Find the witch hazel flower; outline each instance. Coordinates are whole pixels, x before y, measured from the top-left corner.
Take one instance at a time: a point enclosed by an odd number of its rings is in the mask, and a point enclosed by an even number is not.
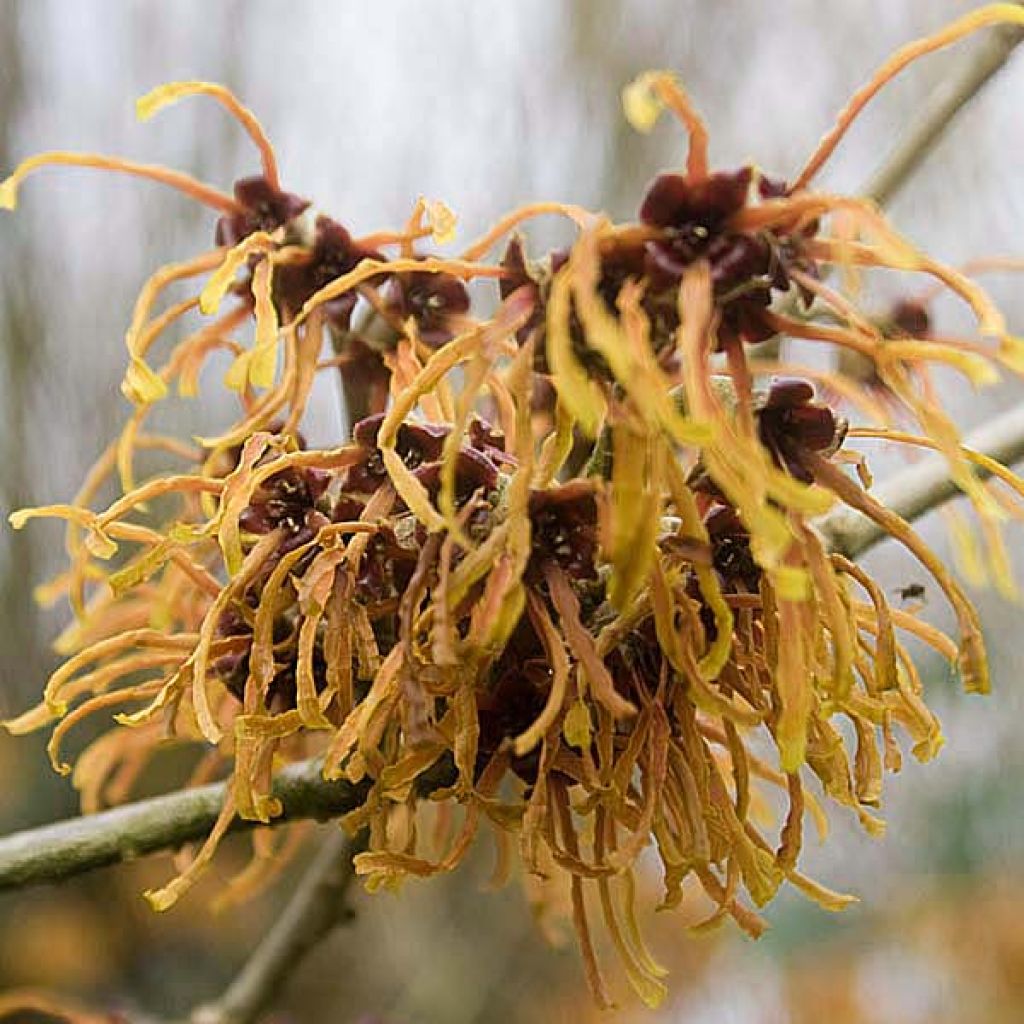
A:
[[[941,749],[942,734],[905,641],[921,640],[958,668],[968,690],[987,691],[990,674],[977,614],[958,580],[907,523],[873,496],[853,439],[870,436],[938,450],[979,516],[996,561],[1006,510],[975,472],[996,470],[963,446],[927,370],[950,367],[978,388],[1024,369],[1020,342],[974,280],[915,249],[868,201],[814,190],[814,178],[868,98],[915,58],[996,22],[1024,23],[1017,5],[990,4],[897,53],[861,91],[789,185],[752,167],[713,171],[707,130],[684,90],[665,72],[646,73],[623,94],[629,119],[644,129],[667,107],[688,132],[685,166],[658,176],[639,201],[639,219],[623,225],[570,204],[538,203],[511,212],[454,258],[420,251],[422,239],[450,243],[454,216],[441,204],[419,201],[404,227],[359,238],[280,184],[273,150],[252,114],[228,90],[205,82],[171,83],[140,101],[144,117],[187,95],[207,95],[225,106],[256,143],[262,168],[226,194],[178,172],[90,154],[51,153],[25,161],[0,188],[0,202],[12,208],[20,180],[44,164],[93,165],[175,186],[217,213],[213,249],[158,271],[144,287],[127,327],[129,422],[98,458],[72,502],[14,513],[15,528],[40,515],[66,519],[69,567],[45,594],[67,597],[76,618],[58,643],[66,660],[48,681],[39,705],[5,724],[14,733],[50,726],[53,766],[71,775],[87,810],[130,796],[131,780],[171,742],[194,752],[193,782],[230,778],[229,796],[210,838],[173,880],[147,897],[160,910],[184,896],[237,816],[269,829],[282,812],[271,786],[282,765],[317,757],[325,778],[347,780],[358,802],[339,824],[368,838],[354,865],[370,891],[456,869],[481,832],[498,846],[501,881],[514,865],[564,898],[596,1002],[611,1005],[593,934],[598,916],[632,988],[651,1006],[665,998],[665,972],[641,939],[635,875],[658,865],[662,908],[676,907],[691,884],[710,901],[709,923],[728,917],[753,936],[765,927],[760,912],[787,883],[832,911],[852,902],[799,868],[806,821],[824,835],[831,804],[878,835],[885,776],[900,770],[904,749],[925,762]],[[953,637],[891,603],[874,578],[825,544],[821,517],[842,504],[860,511],[919,560],[956,613]],[[924,273],[966,303],[976,316],[979,338],[934,337],[905,311],[880,324],[847,286],[864,269]],[[184,439],[150,433],[146,420],[156,401],[197,397],[199,369],[218,348],[233,355],[225,383],[239,411],[220,436]],[[301,429],[316,375],[338,374],[363,415],[329,445],[309,447]],[[803,338],[869,365],[871,378],[840,362],[823,390],[783,356],[768,374],[757,353],[769,338]],[[566,217],[577,232],[568,248],[533,259],[514,230],[542,214]],[[113,715],[113,724],[69,763],[64,741],[83,718]],[[135,480],[135,453],[155,447],[178,461],[179,470]],[[159,359],[168,327],[196,311],[207,319]],[[167,284],[199,279],[195,295],[159,311]],[[100,508],[101,489],[116,476],[122,494]],[[999,466],[1001,483],[1023,497],[1024,482]],[[866,428],[853,419],[866,406],[880,421]],[[837,394],[865,397],[840,413]],[[491,282],[486,303],[467,284]]]

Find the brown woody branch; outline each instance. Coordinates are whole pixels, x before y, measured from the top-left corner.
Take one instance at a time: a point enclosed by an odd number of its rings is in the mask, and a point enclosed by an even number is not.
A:
[[[905,519],[913,521],[958,495],[960,490],[950,477],[947,462],[936,457],[903,470],[873,489],[875,499]],[[969,435],[965,442],[966,447],[987,455],[1004,465],[1011,465],[1024,459],[1024,407],[1017,407],[990,420]],[[831,550],[852,559],[860,556],[887,536],[878,525],[860,513],[844,506],[830,513],[821,524],[821,530]]]
[[[218,783],[129,804],[104,812],[14,834],[0,840],[0,890],[58,881],[87,871],[128,860],[204,837],[214,825],[227,791],[227,783]],[[362,804],[365,789],[343,781],[325,782],[316,759],[285,767],[275,780],[274,793],[282,802],[283,812],[272,824],[312,818],[325,820],[342,815]],[[914,520],[959,494],[943,459],[935,458],[902,471],[873,491],[876,497],[904,519]],[[1015,409],[992,420],[965,439],[967,446],[1008,464],[1024,459],[1024,409]],[[831,549],[850,557],[857,557],[884,537],[877,525],[856,512],[844,508],[828,515],[819,525]],[[235,829],[251,828],[253,823],[236,820]]]
[[[213,826],[227,793],[227,783],[218,783],[137,802],[100,813],[18,833],[0,839],[0,890],[60,881],[78,874],[178,846],[204,837]],[[961,74],[937,94],[919,122],[894,151],[862,192],[883,205],[919,165],[956,114],[1005,63],[1024,36],[1018,27],[994,31]],[[282,802],[283,812],[272,824],[312,818],[324,820],[340,816],[360,805],[364,790],[343,781],[324,781],[316,759],[285,767],[274,782],[274,793]],[[913,520],[958,494],[944,461],[935,459],[903,471],[877,488],[874,495],[905,519]],[[967,439],[968,445],[1008,465],[1024,457],[1024,409],[995,418]],[[820,526],[832,549],[851,557],[858,556],[883,538],[877,526],[859,514],[843,508],[827,517]],[[236,820],[234,829],[252,828],[252,823]]]
[[[107,811],[25,831],[0,839],[0,890],[60,881],[87,871],[122,862],[206,837],[215,822],[227,793],[227,783],[221,782],[131,803]],[[273,792],[281,801],[285,812],[274,823],[304,819],[330,820],[360,805],[366,789],[343,781],[324,781],[318,761],[312,760],[285,767],[274,780]],[[236,819],[235,830],[253,828],[253,823]]]

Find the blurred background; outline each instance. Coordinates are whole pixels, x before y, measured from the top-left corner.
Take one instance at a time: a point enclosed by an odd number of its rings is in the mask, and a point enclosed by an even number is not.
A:
[[[709,123],[716,166],[754,161],[770,173],[793,174],[855,87],[898,45],[977,5],[953,0],[627,0],[386,0],[175,0],[76,0],[0,0],[0,177],[31,153],[56,147],[114,153],[184,169],[223,187],[256,169],[255,156],[237,126],[209,101],[190,100],[145,126],[134,122],[134,99],[165,80],[201,78],[227,83],[257,113],[277,146],[284,183],[360,233],[400,226],[419,194],[443,199],[460,214],[460,243],[523,201],[558,198],[631,218],[648,179],[681,159],[681,132],[666,121],[649,137],[636,136],[620,114],[619,91],[638,71],[659,66],[677,71]],[[694,937],[689,909],[654,921],[654,948],[672,969],[670,1002],[656,1015],[633,1011],[623,983],[620,1019],[715,1024],[820,1021],[901,1024],[1024,1020],[1024,656],[1019,607],[975,591],[991,648],[996,690],[990,698],[965,697],[944,667],[922,661],[930,700],[944,722],[948,742],[935,764],[907,766],[887,787],[888,837],[873,841],[837,812],[829,845],[806,850],[806,870],[863,901],[838,917],[785,893],[768,911],[769,933],[756,944],[728,930]],[[156,267],[203,250],[212,235],[212,217],[182,197],[147,183],[73,169],[43,172],[23,188],[17,214],[0,216],[0,499],[3,510],[67,499],[128,410],[118,390],[124,364],[123,337],[138,287]],[[547,945],[518,887],[484,893],[490,850],[454,879],[408,884],[400,897],[355,895],[356,920],[303,963],[284,997],[282,1020],[412,1024],[586,1020],[587,1000],[575,952]],[[207,898],[241,862],[242,849],[226,849],[205,886],[167,916],[153,916],[138,894],[173,871],[165,857],[61,886],[0,898],[0,986],[52,986],[100,1005],[178,1015],[221,990],[280,906],[288,881],[254,904],[213,915]],[[1023,51],[960,118],[889,209],[896,226],[932,254],[952,264],[990,255],[1024,255],[1024,57]],[[56,659],[48,646],[67,620],[66,608],[37,609],[30,590],[61,567],[60,530],[44,522],[18,534],[0,528],[0,716],[33,704]],[[932,92],[978,45],[974,39],[914,66],[870,107],[820,180],[829,189],[857,190]],[[0,737],[0,830],[10,831],[72,815],[77,806],[69,783],[50,774],[41,740]],[[960,388],[946,396],[965,428],[1019,399],[1019,388],[973,396]],[[868,557],[889,590],[921,580],[913,561],[888,545]],[[1005,273],[984,279],[1018,333],[1024,333],[1024,289]],[[338,437],[338,397],[327,385],[318,392],[309,433],[314,442]],[[211,411],[180,404],[162,414],[188,433],[201,433]],[[864,302],[881,312],[903,282],[873,281]],[[951,302],[934,308],[941,330],[967,330],[964,313]],[[947,551],[940,516],[921,523],[930,541]],[[877,475],[899,468],[899,457],[882,450],[875,461]],[[564,236],[545,224],[532,238],[538,250]],[[940,599],[925,614],[945,625]],[[1009,540],[1021,570],[1019,527]]]

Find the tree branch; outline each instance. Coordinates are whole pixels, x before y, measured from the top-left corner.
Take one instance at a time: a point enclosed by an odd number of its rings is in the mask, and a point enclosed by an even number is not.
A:
[[[932,95],[921,116],[915,119],[913,124],[862,190],[862,194],[882,206],[886,205],[927,156],[960,111],[1006,63],[1024,37],[1024,27],[1006,25],[995,30],[985,38],[972,58],[959,73],[946,80]]]
[[[338,830],[327,837],[280,916],[220,999],[197,1009],[191,1016],[191,1024],[254,1024],[280,993],[290,974],[306,954],[338,924],[346,918],[345,892],[354,875],[353,856],[366,846],[365,831],[353,840]]]
[[[0,839],[0,890],[58,881],[85,872],[204,838],[212,828],[227,795],[227,783],[221,782],[131,803],[107,811],[25,831]],[[314,759],[285,767],[274,780],[273,791],[283,804],[283,814],[273,823],[310,818],[326,820],[340,816],[361,804],[367,786],[355,786],[343,780],[329,783],[322,778],[319,761]],[[256,823],[236,819],[233,830],[252,828]]]
[[[14,834],[0,840],[0,890],[58,881],[93,869],[125,861],[204,837],[214,825],[227,791],[227,783],[218,783],[129,804],[104,812]],[[274,793],[282,802],[283,814],[270,823],[275,825],[306,818],[326,819],[337,817],[361,805],[366,785],[356,786],[344,781],[328,782],[322,779],[319,760],[314,759],[284,767],[275,780]],[[942,459],[937,457],[900,472],[874,490],[875,497],[906,519],[914,520],[960,493]],[[1008,465],[1024,458],[1024,409],[1016,409],[992,420],[967,437],[965,445]],[[820,526],[830,548],[849,557],[858,557],[884,537],[878,527],[860,514],[844,508],[827,515]],[[233,829],[251,828],[255,823],[236,820]]]
[[[218,783],[130,804],[101,813],[22,832],[0,839],[0,890],[56,881],[205,837],[214,823],[227,793],[227,783]],[[1014,26],[995,30],[962,73],[936,94],[923,115],[861,192],[883,206],[917,168],[954,117],[1006,62],[1024,36],[1024,30]],[[274,790],[285,810],[272,824],[307,818],[326,819],[344,814],[360,805],[364,788],[321,779],[319,762],[315,759],[286,767],[274,781]],[[959,493],[942,459],[934,459],[904,471],[878,487],[874,495],[905,519],[913,520]],[[967,438],[967,445],[1008,465],[1024,457],[1024,409],[998,417]],[[883,538],[882,530],[860,513],[844,508],[831,513],[820,526],[831,549],[853,558],[859,556]],[[233,830],[252,828],[254,823],[236,820]]]
[[[884,208],[902,188],[931,152],[963,107],[969,103],[1007,62],[1024,37],[1024,29],[1015,25],[1007,25],[996,29],[982,42],[972,59],[966,61],[959,73],[944,81],[932,95],[924,110],[875,172],[856,193]],[[759,349],[760,358],[774,359],[779,352],[781,339],[775,338],[764,342]],[[801,307],[794,293],[782,303],[781,311],[790,316]],[[822,309],[818,300],[810,306],[812,311]]]
[[[950,477],[947,463],[939,456],[903,470],[873,489],[873,497],[906,520],[913,521],[962,493]],[[1017,407],[992,419],[967,436],[964,443],[966,447],[987,455],[1006,466],[1024,459],[1024,407]],[[879,526],[859,512],[844,506],[830,513],[819,526],[830,549],[852,559],[860,556],[886,536]],[[974,467],[980,476],[988,476],[981,467]]]

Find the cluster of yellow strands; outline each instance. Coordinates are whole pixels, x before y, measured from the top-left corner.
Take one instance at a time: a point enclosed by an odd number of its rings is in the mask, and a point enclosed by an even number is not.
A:
[[[127,334],[129,365],[123,389],[135,410],[70,504],[15,513],[16,528],[35,515],[67,519],[69,567],[41,596],[68,597],[77,618],[57,643],[67,660],[48,682],[41,705],[6,725],[18,733],[56,722],[49,749],[56,768],[69,773],[60,749],[69,730],[88,716],[113,710],[117,725],[82,752],[73,771],[86,811],[124,799],[155,750],[179,742],[200,751],[191,784],[233,771],[234,789],[208,841],[150,901],[164,909],[191,885],[236,815],[270,824],[281,811],[270,784],[281,763],[321,755],[326,776],[364,784],[365,799],[343,822],[371,836],[356,865],[372,888],[455,868],[481,826],[491,826],[499,849],[496,880],[508,875],[514,839],[536,898],[571,914],[596,999],[610,1002],[598,968],[586,895],[590,889],[633,988],[651,1005],[664,997],[663,971],[642,942],[634,910],[634,869],[652,840],[664,873],[664,906],[677,905],[689,878],[712,900],[711,923],[729,915],[754,935],[763,925],[741,896],[762,907],[786,879],[830,909],[849,902],[797,871],[805,813],[825,832],[823,808],[806,787],[811,778],[875,832],[884,771],[899,768],[898,729],[921,760],[936,753],[942,738],[899,632],[915,636],[958,665],[968,689],[986,691],[989,677],[976,614],[954,578],[911,529],[835,464],[850,456],[808,456],[815,483],[797,481],[774,462],[757,435],[754,385],[763,368],[735,348],[718,364],[717,313],[707,264],[697,260],[681,279],[674,361],[655,359],[639,281],[626,283],[613,312],[598,293],[601,249],[634,228],[562,204],[537,204],[512,213],[455,259],[416,254],[417,239],[451,240],[453,219],[443,204],[419,202],[404,231],[372,236],[393,258],[363,261],[283,318],[272,294],[276,267],[309,258],[304,247],[271,230],[158,271],[141,291]],[[867,99],[913,59],[996,22],[1024,22],[1019,6],[996,3],[899,52],[854,99],[785,196],[745,206],[729,227],[738,233],[829,222],[806,246],[815,261],[840,268],[844,291],[804,274],[822,316],[773,314],[779,333],[854,351],[870,361],[892,400],[884,408],[842,374],[815,374],[879,422],[860,433],[939,449],[982,520],[997,581],[1010,590],[999,525],[1014,507],[975,475],[978,463],[1019,497],[1024,483],[964,448],[936,400],[929,368],[950,366],[978,387],[1024,367],[1024,348],[974,281],[915,250],[865,201],[808,190],[811,180]],[[296,439],[315,375],[338,362],[324,356],[326,303],[355,290],[374,308],[381,275],[409,271],[450,274],[467,281],[502,276],[487,254],[518,224],[548,212],[572,218],[579,234],[547,297],[544,332],[521,338],[534,307],[517,292],[487,318],[464,317],[454,338],[434,351],[421,343],[411,319],[387,358],[392,395],[376,441],[387,479],[354,520],[321,524],[304,544],[277,558],[284,528],[248,535],[239,520],[261,486],[283,471],[324,471],[338,481],[368,453],[358,444],[304,451]],[[932,574],[957,614],[956,640],[895,607],[863,569],[826,549],[813,523],[839,501],[862,511],[909,548]],[[530,499],[565,485],[573,447],[601,438],[614,454],[609,479],[587,478],[596,509],[601,606],[584,608],[572,577],[531,539]],[[851,299],[862,267],[926,273],[970,304],[980,339],[891,339]],[[480,709],[493,670],[518,630],[544,652],[550,684],[534,720],[482,753]],[[202,365],[218,349],[234,357],[225,383],[238,394],[243,414],[222,436],[188,442],[146,431],[147,415],[170,391],[196,396]],[[478,408],[496,418],[506,438],[501,487],[483,535],[470,529],[457,493],[457,457]],[[755,591],[725,585],[707,558],[706,500],[691,489],[689,472],[698,463],[743,522],[762,575]],[[360,601],[359,574],[381,529],[404,534],[417,562],[385,630]],[[627,114],[646,128],[667,105],[689,129],[688,180],[708,175],[707,134],[685,95],[667,74],[648,74],[625,91]],[[96,166],[158,179],[225,213],[238,212],[237,200],[175,171],[90,155],[50,153],[26,162],[0,187],[0,204],[13,208],[18,181],[43,163]],[[447,424],[439,490],[432,496],[395,447],[403,423]],[[141,117],[186,94],[205,93],[225,104],[258,143],[266,181],[277,187],[275,156],[253,115],[221,86],[178,82],[139,101]],[[226,900],[246,895],[273,875],[303,832],[257,829],[254,864],[228,888]],[[549,419],[533,409],[534,344],[542,344],[557,400]],[[250,660],[242,702],[221,685],[214,663],[243,650]],[[295,706],[271,711],[266,699],[276,671],[290,658],[295,671]],[[184,470],[136,482],[136,457],[153,449],[182,462]],[[195,310],[211,318],[151,367],[158,341]],[[156,312],[164,288],[208,274],[200,293]],[[426,794],[421,779],[446,758],[453,767],[443,787]],[[597,379],[579,357],[577,337],[604,361],[609,373]],[[218,628],[229,610],[247,618],[248,633],[223,636]],[[252,296],[216,315],[242,273]],[[100,512],[93,506],[119,480],[122,495]],[[725,373],[735,400],[725,403],[713,377]],[[282,615],[295,627],[287,642],[273,632]],[[253,322],[251,345],[233,335]],[[897,414],[919,432],[895,431]]]

